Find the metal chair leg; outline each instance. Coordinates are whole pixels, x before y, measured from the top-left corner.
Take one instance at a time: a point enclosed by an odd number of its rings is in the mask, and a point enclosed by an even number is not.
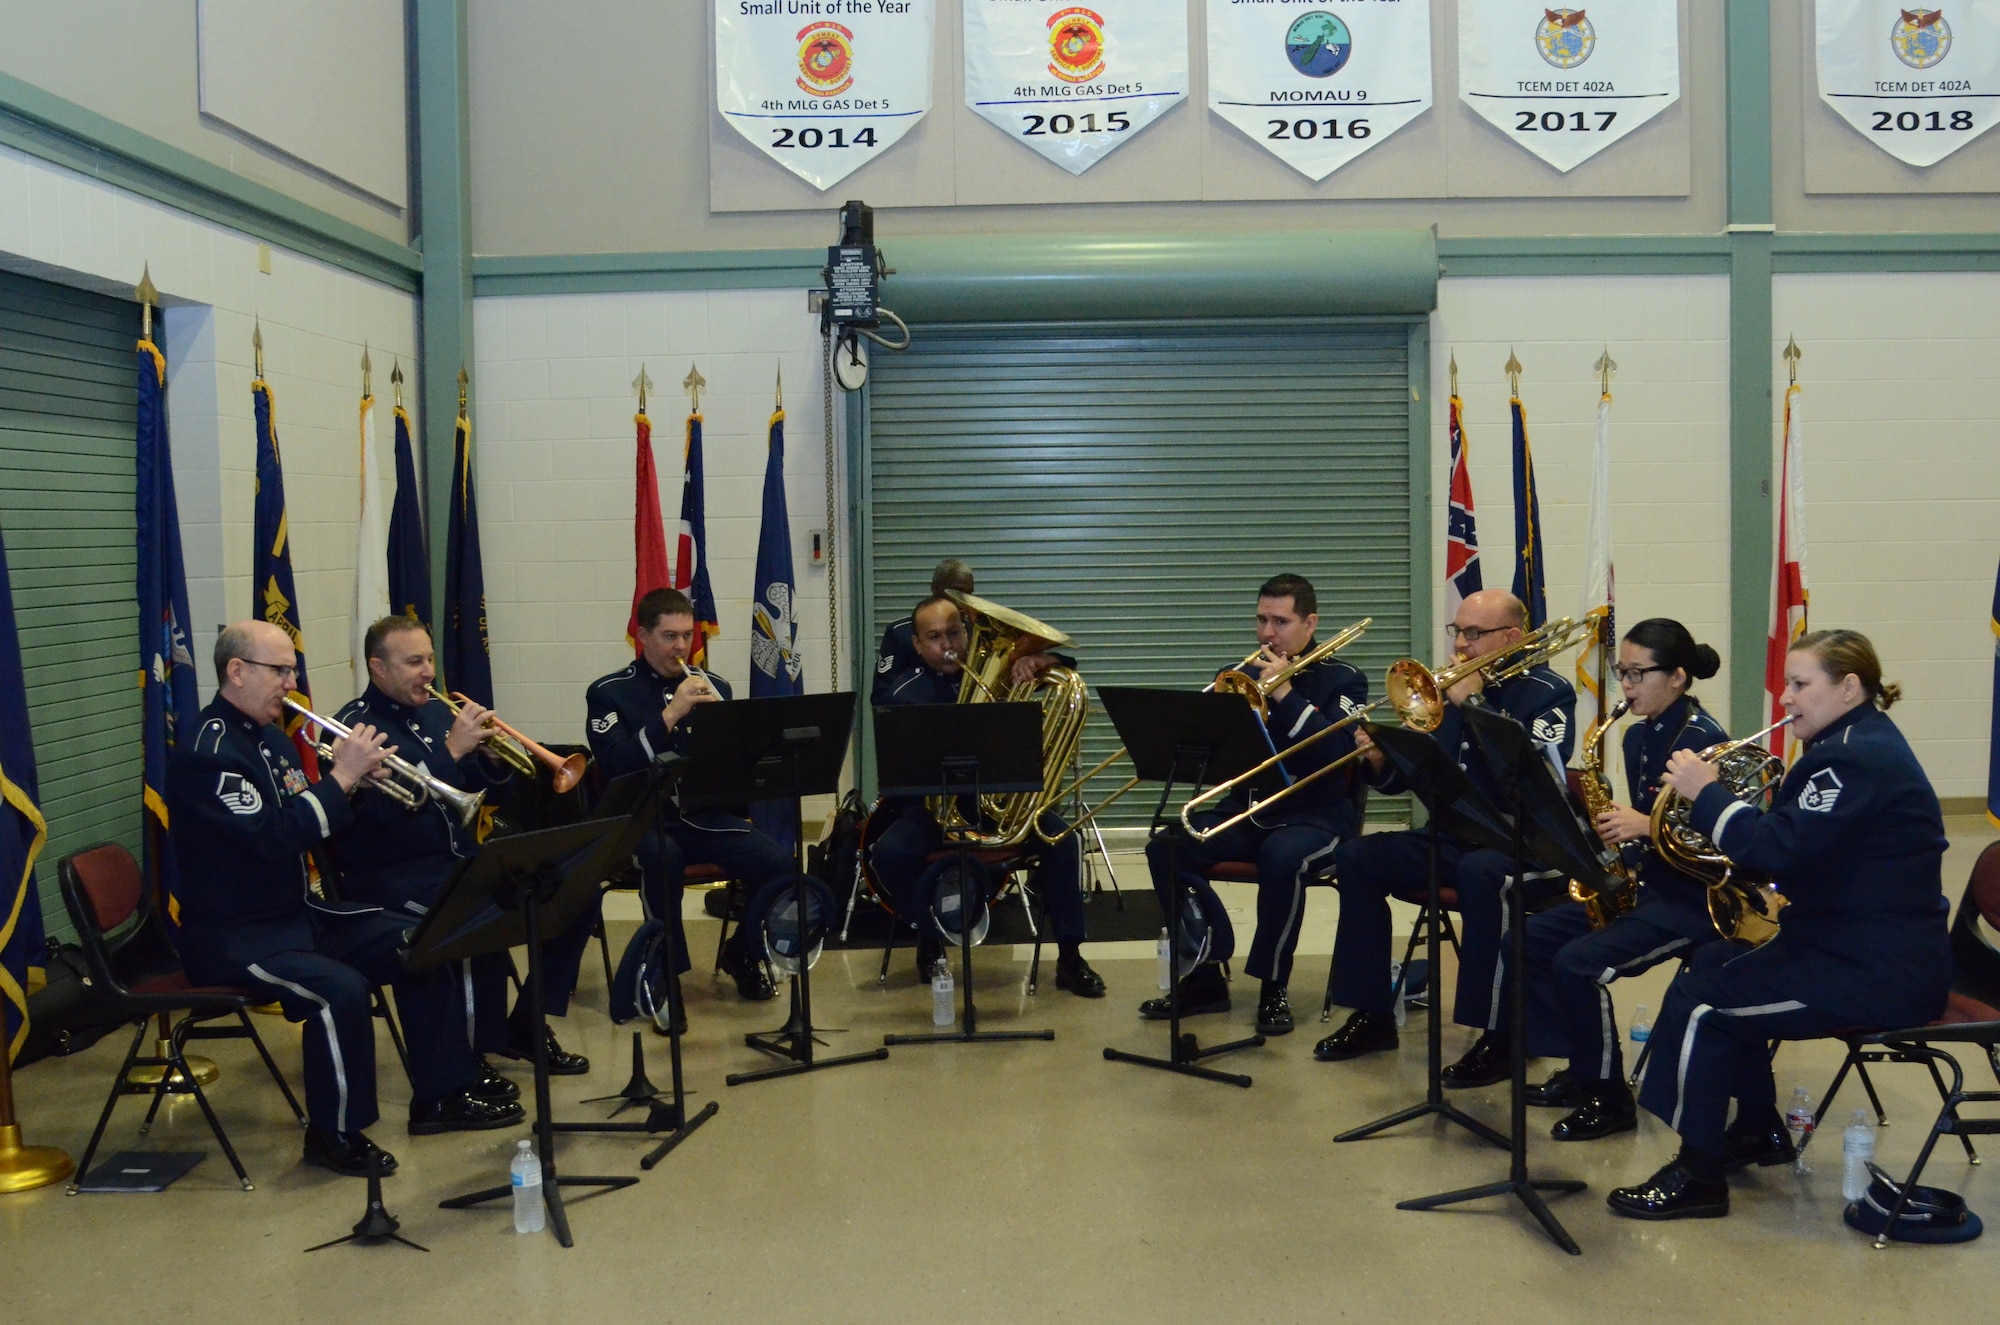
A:
[[[273,1059],[251,1020],[247,1008],[236,1013],[244,1030],[301,1126],[308,1125],[304,1111],[278,1066]]]
[[[151,1028],[151,1017],[141,1019],[131,1044],[114,1078],[113,1084],[89,1141],[74,1171],[74,1175],[65,1193],[72,1196],[78,1193],[81,1181],[87,1176],[90,1164],[100,1144],[118,1100],[129,1091],[126,1085],[127,1076],[137,1061],[144,1038]]]

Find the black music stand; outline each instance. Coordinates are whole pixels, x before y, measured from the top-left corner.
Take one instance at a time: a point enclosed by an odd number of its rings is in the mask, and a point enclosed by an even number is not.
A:
[[[1053,1040],[1055,1031],[979,1031],[973,985],[970,851],[980,818],[984,795],[1043,792],[1042,707],[1031,702],[885,706],[874,709],[880,789],[884,797],[952,797],[971,807],[963,828],[947,831],[947,840],[957,846],[960,898],[961,1017],[958,1031],[885,1035],[885,1045]],[[931,923],[928,913],[918,924]]]
[[[612,850],[629,838],[611,821],[588,821],[491,840],[458,870],[411,936],[406,964],[413,972],[526,944],[529,968],[527,986],[533,1034],[536,1113],[534,1128],[550,1225],[562,1247],[573,1245],[561,1192],[564,1185],[617,1189],[636,1184],[632,1177],[561,1176],[557,1175],[546,1044],[542,933],[560,932],[577,922],[594,900]],[[464,1209],[512,1195],[511,1185],[483,1189],[440,1202],[440,1209]]]
[[[1136,777],[1163,783],[1148,837],[1167,834],[1170,874],[1178,886],[1180,850],[1186,834],[1177,814],[1169,816],[1167,807],[1176,785],[1187,785],[1197,795],[1212,776],[1218,783],[1249,771],[1274,753],[1270,737],[1245,698],[1238,694],[1101,686],[1099,697],[1132,758]],[[1102,1052],[1106,1060],[1142,1065],[1246,1088],[1253,1084],[1250,1076],[1199,1067],[1200,1060],[1266,1043],[1262,1034],[1204,1049],[1194,1034],[1181,1032],[1181,981],[1176,935],[1170,940],[1169,1007],[1170,1055],[1164,1059],[1106,1047]],[[1276,767],[1252,784],[1251,790],[1267,790],[1285,780]]]
[[[393,1241],[422,1252],[431,1250],[399,1234],[400,1222],[386,1210],[382,1195],[382,1167],[386,1160],[381,1151],[370,1148],[373,1162],[367,1175],[366,1205],[363,1217],[353,1225],[350,1234],[304,1249],[308,1253],[351,1242],[373,1245],[386,1241]]]
[[[1430,733],[1368,723],[1366,730],[1394,773],[1400,777],[1429,812],[1427,900],[1431,918],[1427,936],[1429,971],[1441,970],[1441,874],[1439,836],[1442,832],[1477,846],[1505,850],[1512,846],[1512,825],[1476,787]],[[1497,1130],[1463,1112],[1448,1100],[1442,1088],[1442,1000],[1435,975],[1428,1011],[1428,1072],[1426,1097],[1420,1102],[1336,1135],[1336,1143],[1360,1140],[1422,1117],[1435,1115],[1457,1124],[1500,1147],[1508,1148],[1508,1139]]]
[[[1511,794],[1513,877],[1507,900],[1510,936],[1507,977],[1512,1043],[1510,1170],[1506,1180],[1397,1203],[1400,1210],[1427,1210],[1498,1195],[1514,1194],[1562,1249],[1575,1256],[1582,1251],[1548,1207],[1540,1192],[1574,1193],[1587,1187],[1579,1180],[1535,1180],[1528,1174],[1526,1123],[1526,1001],[1524,988],[1526,899],[1531,864],[1537,861],[1580,879],[1598,880],[1602,873],[1596,852],[1591,850],[1544,753],[1518,721],[1484,703],[1461,706],[1465,726],[1496,779]]]
[[[805,870],[806,845],[801,822],[801,797],[836,792],[853,722],[856,698],[851,691],[826,694],[756,698],[708,706],[690,734],[688,785],[680,797],[682,807],[736,806],[755,801],[787,800],[791,803],[797,868],[793,887],[794,911],[801,926],[798,970],[793,974],[789,1020],[775,1031],[745,1034],[746,1046],[790,1061],[767,1068],[726,1075],[725,1084],[731,1086],[887,1057],[884,1049],[826,1058],[815,1057],[817,1029],[812,1020]]]

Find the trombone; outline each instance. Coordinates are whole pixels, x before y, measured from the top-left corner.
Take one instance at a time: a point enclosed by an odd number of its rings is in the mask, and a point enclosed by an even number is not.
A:
[[[1434,732],[1444,719],[1447,691],[1476,673],[1493,685],[1527,671],[1584,642],[1593,635],[1594,625],[1564,616],[1527,633],[1508,650],[1432,669],[1410,657],[1393,663],[1386,677],[1387,694],[1244,772],[1190,798],[1182,808],[1182,825],[1193,841],[1204,842],[1363,756],[1364,750],[1359,748],[1291,783],[1256,804],[1210,828],[1198,830],[1190,821],[1190,812],[1223,797],[1267,772],[1284,758],[1358,722],[1382,705],[1392,705],[1403,726],[1422,732]]]
[[[367,778],[360,785],[383,793],[408,808],[417,810],[433,799],[451,811],[463,826],[469,826],[479,814],[484,794],[461,791],[423,768],[390,753],[381,765],[389,771],[388,778]],[[325,734],[344,740],[352,735],[352,729],[335,720],[324,718],[287,696],[283,704]],[[315,748],[322,757],[332,759],[331,744],[315,741]]]
[[[1321,644],[1291,660],[1269,676],[1253,678],[1242,670],[1265,651],[1261,645],[1203,687],[1200,693],[1216,692],[1241,694],[1263,718],[1268,718],[1268,693],[1304,669],[1331,657],[1361,637],[1373,622],[1370,616],[1349,626]],[[1036,832],[1048,845],[1054,845],[1072,833],[1079,831],[1110,805],[1137,787],[1144,780],[1135,775],[1080,817],[1063,832],[1050,837]],[[1123,745],[1046,802],[1050,807],[1059,806],[1128,752]]]
[[[516,771],[530,778],[535,776],[537,762],[551,769],[553,790],[558,796],[572,790],[581,779],[587,767],[586,757],[579,752],[563,757],[532,740],[494,715],[489,714],[484,741],[489,744],[496,757]],[[466,697],[456,692],[448,695],[433,684],[429,691],[455,714],[461,710]]]

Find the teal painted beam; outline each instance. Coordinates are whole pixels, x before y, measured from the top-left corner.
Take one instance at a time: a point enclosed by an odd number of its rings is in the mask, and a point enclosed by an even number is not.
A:
[[[1731,0],[1725,7],[1724,30],[1725,48],[1727,184],[1729,224],[1736,225],[1769,224],[1773,219],[1771,92],[1771,20],[1769,0]]]
[[[874,607],[872,590],[874,545],[869,390],[866,385],[860,392],[836,393],[836,400],[845,411],[848,506],[848,525],[852,542],[846,560],[850,585],[849,596],[852,644],[849,670],[856,695],[867,696],[872,688],[876,640],[873,635]],[[871,804],[876,795],[872,721],[858,722],[855,740],[855,786]]]
[[[823,284],[824,248],[664,253],[556,255],[473,258],[474,296],[549,295],[725,289],[816,288]]]
[[[1438,270],[1435,236],[1429,229],[1140,235],[968,235],[893,239],[877,236],[895,274],[883,283],[880,303],[913,324],[1071,321],[1167,318],[1378,316],[1424,314],[1435,308]]]
[[[1605,236],[1507,237],[1468,237],[1440,238],[1436,249],[1444,277],[1706,274],[1722,274],[1728,271],[1729,246],[1725,237],[1716,235],[1615,235]]]
[[[1771,344],[1774,235],[1766,228],[1772,223],[1771,76],[1772,43],[1769,0],[1734,0],[1725,8],[1730,306],[1730,434],[1729,495],[1730,535],[1730,645],[1727,659],[1731,727],[1742,732],[1756,729],[1763,706],[1763,658],[1773,545],[1770,481],[1772,450]]]
[[[1772,266],[1777,273],[1828,273],[2000,271],[2000,233],[1909,234],[1780,234],[1775,241]]]
[[[414,0],[414,18],[417,76],[419,241],[423,257],[421,397],[426,504],[435,610],[442,616],[458,375],[461,365],[469,372],[474,362],[469,167],[467,36],[464,0]]]
[[[1429,398],[1430,345],[1429,324],[1425,322],[1411,325],[1408,332],[1410,563],[1410,622],[1412,657],[1427,658],[1433,633],[1432,608],[1434,582],[1432,476],[1431,405]]]
[[[422,260],[412,248],[404,246],[8,75],[0,73],[0,144],[207,220],[405,290],[415,290]]]

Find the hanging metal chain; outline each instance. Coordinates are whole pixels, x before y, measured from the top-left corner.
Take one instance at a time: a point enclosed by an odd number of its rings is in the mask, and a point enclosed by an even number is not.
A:
[[[822,383],[823,387],[823,427],[825,452],[826,520],[824,551],[828,590],[830,689],[839,691],[838,643],[837,520],[838,513],[834,429],[832,413],[834,339],[830,333],[823,333]]]

